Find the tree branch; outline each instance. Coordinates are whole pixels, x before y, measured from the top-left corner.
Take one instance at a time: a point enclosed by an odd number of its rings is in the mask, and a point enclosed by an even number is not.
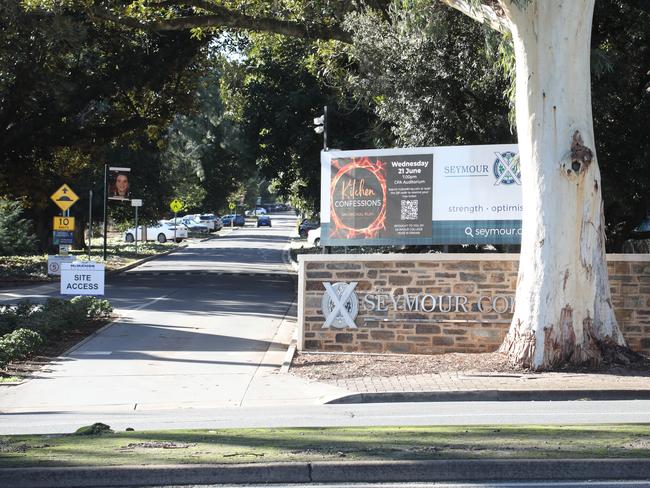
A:
[[[210,12],[210,16],[202,14],[173,18],[168,20],[146,21],[141,21],[132,17],[117,15],[104,9],[92,8],[91,13],[99,18],[132,28],[149,31],[170,31],[189,30],[195,28],[225,27],[234,29],[251,30],[285,35],[303,38],[314,38],[328,40],[336,40],[346,43],[352,43],[352,36],[336,26],[318,25],[309,26],[295,21],[287,21],[271,18],[263,18],[242,14],[219,6],[205,0],[180,0],[175,2],[165,1],[156,3],[156,5],[175,6],[189,6]]]
[[[496,2],[489,2],[485,1],[479,5],[474,5],[472,0],[438,0],[443,3],[457,10],[475,20],[488,26],[493,29],[505,34],[510,31],[510,26],[507,20],[504,16],[499,15],[494,7],[487,5],[487,3],[494,3],[496,6]]]

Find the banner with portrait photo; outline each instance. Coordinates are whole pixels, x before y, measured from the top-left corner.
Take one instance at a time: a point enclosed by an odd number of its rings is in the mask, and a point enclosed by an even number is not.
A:
[[[108,199],[111,200],[126,201],[130,200],[131,191],[130,184],[130,168],[122,167],[108,167]]]

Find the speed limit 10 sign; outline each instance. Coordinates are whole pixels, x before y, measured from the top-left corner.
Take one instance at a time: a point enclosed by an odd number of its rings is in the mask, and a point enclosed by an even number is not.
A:
[[[53,222],[53,230],[68,231],[74,231],[75,227],[75,218],[73,217],[55,216]]]

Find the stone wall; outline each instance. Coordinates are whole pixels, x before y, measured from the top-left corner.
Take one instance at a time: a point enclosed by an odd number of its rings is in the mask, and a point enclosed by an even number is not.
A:
[[[355,352],[401,353],[490,352],[497,349],[508,330],[513,308],[519,255],[511,254],[413,254],[409,255],[304,255],[299,258],[299,296],[300,348],[304,350]],[[610,282],[616,314],[623,333],[632,349],[650,354],[650,255],[610,255],[608,259]],[[355,300],[345,301],[346,312],[325,328],[326,319],[322,312],[324,295],[326,306],[333,310],[337,303],[329,298],[337,291],[327,292],[325,284],[341,283],[339,293],[354,285]],[[351,328],[343,315],[352,321],[353,301],[357,304],[358,313]]]

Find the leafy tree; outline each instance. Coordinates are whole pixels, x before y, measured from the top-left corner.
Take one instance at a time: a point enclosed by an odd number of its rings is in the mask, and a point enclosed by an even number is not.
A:
[[[239,128],[232,119],[225,113],[220,94],[220,71],[217,65],[201,81],[197,93],[196,110],[190,114],[177,116],[169,129],[167,146],[163,156],[165,170],[174,176],[171,182],[175,197],[181,198],[185,202],[188,211],[217,211],[226,207],[228,195],[237,190],[255,173],[254,160],[244,157],[250,151],[241,136]]]
[[[36,245],[36,238],[30,221],[22,217],[23,209],[20,202],[4,200],[0,199],[0,255],[6,256],[15,255],[23,255],[32,253],[35,249]]]
[[[85,197],[93,182],[99,184],[103,176],[104,155],[112,147],[129,147],[134,134],[145,134],[155,144],[174,114],[190,106],[193,98],[193,84],[204,69],[197,61],[206,41],[193,40],[188,32],[171,32],[165,35],[140,33],[93,21],[85,9],[70,2],[48,2],[51,9],[25,11],[20,0],[0,2],[0,124],[3,128],[3,136],[0,140],[0,195],[24,199],[30,216],[34,218],[41,243],[46,244],[52,215],[57,211],[48,197],[63,182],[68,182],[80,196]],[[87,203],[81,201],[72,209],[75,215],[85,220]],[[93,212],[97,218],[101,217],[101,206]],[[101,186],[94,192],[98,199],[101,194]]]
[[[461,14],[437,3],[410,8],[393,5],[385,12],[354,13],[347,16],[343,25],[352,35],[352,44],[338,44],[337,56],[325,51],[320,68],[323,77],[353,92],[356,99],[364,101],[391,131],[398,145],[413,146],[496,143],[513,142],[514,138],[508,123],[508,108],[503,98],[509,83],[495,67],[485,30]]]
[[[275,36],[251,35],[243,59],[231,63],[224,73],[224,101],[241,129],[249,151],[241,153],[242,157],[258,165],[261,177],[274,182],[273,187],[277,194],[286,198],[293,196],[304,201],[312,209],[319,196],[320,186],[320,152],[323,146],[322,138],[313,131],[312,119],[322,114],[323,106],[329,104],[340,109],[330,111],[330,147],[342,148],[351,147],[366,147],[373,144],[367,129],[370,117],[362,110],[346,110],[351,100],[336,96],[335,90],[325,88],[310,70],[310,58],[317,53],[313,43],[298,39]],[[304,184],[295,185],[299,181]]]
[[[595,7],[592,40],[592,64],[595,75],[592,79],[593,106],[597,153],[602,163],[604,204],[607,222],[608,250],[621,253],[623,243],[630,233],[650,211],[650,171],[646,168],[650,157],[650,139],[647,128],[647,121],[650,110],[650,77],[648,71],[650,64],[650,7],[645,0],[598,0]]]

